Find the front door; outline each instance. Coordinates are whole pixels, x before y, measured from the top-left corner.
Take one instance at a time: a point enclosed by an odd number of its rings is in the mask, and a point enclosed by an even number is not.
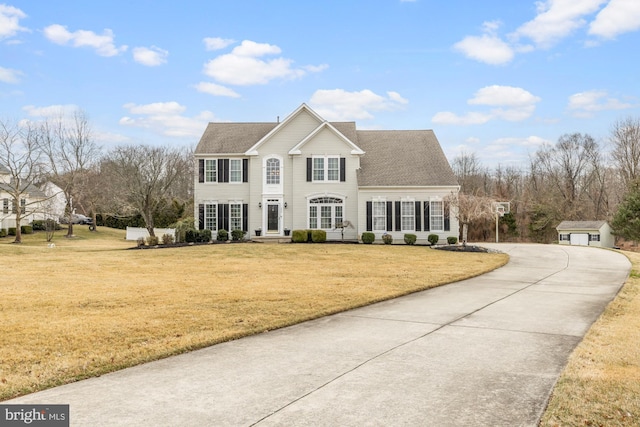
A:
[[[270,202],[267,206],[267,233],[279,233],[279,204],[270,204]]]

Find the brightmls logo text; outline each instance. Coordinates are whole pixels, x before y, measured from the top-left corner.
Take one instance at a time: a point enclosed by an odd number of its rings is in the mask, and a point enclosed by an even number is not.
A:
[[[45,427],[69,427],[69,405],[0,405],[0,427],[30,426]]]

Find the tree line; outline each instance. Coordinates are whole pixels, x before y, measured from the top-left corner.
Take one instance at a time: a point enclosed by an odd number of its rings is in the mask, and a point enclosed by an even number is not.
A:
[[[493,240],[495,236],[495,210],[493,206],[496,201],[510,202],[511,212],[499,218],[500,240],[527,241],[547,243],[557,240],[556,226],[563,220],[585,221],[592,220],[606,220],[610,222],[616,235],[633,240],[640,240],[640,219],[636,219],[636,238],[629,234],[629,221],[640,214],[640,181],[640,118],[627,117],[614,122],[607,140],[600,143],[588,134],[574,133],[560,136],[555,144],[545,144],[530,156],[528,165],[522,168],[511,166],[500,166],[490,169],[482,165],[475,153],[463,152],[451,160],[451,165],[461,187],[459,197],[451,202],[457,205],[460,223],[469,225],[468,240],[479,241]],[[639,200],[636,209],[629,205],[629,199],[635,197]]]
[[[30,213],[50,214],[52,196],[35,198],[29,196],[49,182],[60,188],[65,202],[64,216],[68,225],[67,236],[73,236],[72,214],[81,213],[92,217],[95,225],[98,218],[113,217],[119,218],[140,216],[151,236],[155,236],[153,229],[157,226],[168,226],[167,219],[175,221],[185,214],[193,213],[193,149],[139,144],[120,145],[105,151],[96,143],[89,119],[83,111],[77,110],[72,114],[59,116],[40,121],[19,121],[0,120],[0,169],[7,178],[2,184],[2,190],[9,195],[14,207],[21,206],[13,210],[17,224]],[[20,226],[17,225],[15,242],[21,242]],[[163,223],[156,224],[159,217]]]

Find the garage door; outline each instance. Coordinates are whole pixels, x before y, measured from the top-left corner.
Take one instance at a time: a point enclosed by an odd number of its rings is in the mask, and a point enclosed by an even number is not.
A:
[[[589,240],[589,235],[587,234],[578,234],[572,233],[570,236],[570,241],[571,245],[579,245],[588,246]]]

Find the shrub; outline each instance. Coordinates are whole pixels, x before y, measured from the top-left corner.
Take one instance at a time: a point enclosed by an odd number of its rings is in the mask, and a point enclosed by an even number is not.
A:
[[[147,245],[150,246],[156,246],[159,244],[159,240],[158,236],[148,236],[146,240]]]
[[[438,240],[439,240],[439,236],[435,234],[429,234],[427,239],[432,246],[437,244]]]
[[[28,225],[23,225],[25,226],[21,226],[21,233],[24,234],[33,234],[33,227]]]
[[[319,230],[315,229],[317,230],[312,230],[312,242],[317,243],[322,243],[326,242],[326,231],[324,230]]]
[[[8,230],[8,235],[11,236],[15,236],[16,234],[16,227],[9,227]]]
[[[161,238],[162,244],[165,245],[170,245],[174,243],[174,236],[171,234],[163,234]]]
[[[145,238],[143,237],[138,237],[137,240],[137,246],[140,247],[144,246],[145,244]]]
[[[382,235],[382,239],[384,243],[385,244],[392,244],[393,242],[393,236],[390,234],[385,233]]]
[[[0,229],[0,237],[6,237],[7,235],[7,230],[5,229]]]
[[[308,240],[308,235],[307,230],[293,230],[291,239],[293,243],[306,243]]]
[[[228,231],[224,229],[219,229],[217,232],[216,240],[221,242],[225,242],[228,241],[229,235]]]
[[[404,242],[408,245],[414,245],[417,239],[417,235],[408,233],[410,234],[404,234]]]
[[[198,230],[198,231],[196,235],[196,241],[198,242],[207,243],[211,241],[212,239],[212,234],[211,230],[207,229]],[[227,237],[228,239],[228,234]]]
[[[196,242],[197,234],[198,234],[196,229],[190,228],[192,229],[188,229],[184,230],[184,238],[185,242],[189,243],[193,243]]]
[[[32,227],[34,231],[45,231],[46,229],[46,224],[44,220],[34,220],[32,223]]]
[[[312,231],[313,230],[309,229],[305,231],[307,231],[307,242],[312,242]]]
[[[375,240],[375,234],[372,232],[363,232],[361,238],[362,242],[366,244],[372,244]]]
[[[246,231],[238,229],[234,229],[236,230],[232,230],[231,234],[233,242],[234,241],[239,241],[244,240],[245,234],[246,236]]]
[[[447,243],[451,245],[453,245],[457,243],[458,239],[457,237],[453,236],[448,236],[447,239]]]

